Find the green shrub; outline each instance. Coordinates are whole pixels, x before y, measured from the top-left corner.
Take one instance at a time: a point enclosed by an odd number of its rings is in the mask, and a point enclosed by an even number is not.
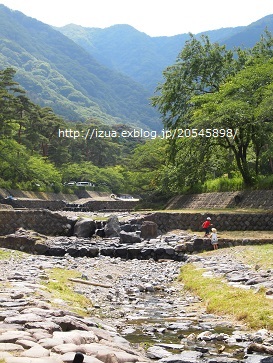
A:
[[[273,175],[268,175],[270,176],[262,176],[258,178],[256,187],[258,188],[256,189],[273,189]]]
[[[222,177],[215,179],[206,181],[203,186],[203,192],[218,192],[233,191],[242,190],[244,186],[243,179],[240,177],[234,177],[230,179],[226,177]]]

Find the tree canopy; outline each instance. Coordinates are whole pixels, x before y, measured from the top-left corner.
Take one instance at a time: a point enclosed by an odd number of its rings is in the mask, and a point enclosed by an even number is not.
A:
[[[215,152],[218,156],[231,160],[231,154],[235,161],[233,165],[241,175],[246,185],[252,185],[261,170],[261,164],[265,155],[271,149],[270,144],[272,140],[272,93],[273,81],[272,54],[273,38],[269,32],[265,32],[260,41],[250,50],[237,49],[232,51],[216,43],[212,44],[207,36],[202,36],[199,41],[192,35],[179,55],[175,64],[167,68],[164,74],[165,82],[158,87],[158,93],[153,99],[153,105],[158,108],[161,113],[165,127],[171,130],[181,130],[169,141],[172,145],[171,152],[173,162],[180,171],[180,175],[185,182],[185,174],[190,176],[191,182],[203,181],[211,172],[211,166],[215,165]],[[189,159],[189,155],[194,168],[189,161],[187,168],[185,161]],[[187,129],[187,135],[180,131]],[[199,165],[207,165],[202,170]],[[181,160],[183,153],[186,157]],[[228,170],[223,168],[222,173]],[[189,167],[191,171],[187,173]]]

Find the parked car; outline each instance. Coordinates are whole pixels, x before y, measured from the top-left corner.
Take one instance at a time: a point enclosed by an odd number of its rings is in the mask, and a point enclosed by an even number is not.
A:
[[[76,186],[91,186],[91,183],[86,181],[80,181],[82,182],[78,182],[77,181]]]
[[[65,185],[72,186],[76,185],[76,181],[70,181],[66,183],[63,184]]]

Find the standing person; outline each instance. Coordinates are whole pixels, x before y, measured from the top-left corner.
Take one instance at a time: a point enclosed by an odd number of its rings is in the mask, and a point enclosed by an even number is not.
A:
[[[211,222],[211,218],[209,217],[207,217],[206,221],[203,222],[202,227],[205,231],[205,233],[204,237],[209,237],[210,231],[210,227],[212,226]]]
[[[211,231],[212,232],[210,236],[211,240],[211,244],[213,245],[214,250],[218,249],[218,239],[217,232],[216,228],[212,228]]]

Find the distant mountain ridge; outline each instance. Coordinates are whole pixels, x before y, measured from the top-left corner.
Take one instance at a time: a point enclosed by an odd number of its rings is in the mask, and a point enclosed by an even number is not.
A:
[[[57,114],[62,115],[68,120],[100,119],[107,123],[124,123],[153,128],[160,128],[159,116],[149,104],[149,94],[142,86],[123,74],[114,71],[102,65],[80,46],[50,26],[26,16],[20,12],[11,10],[0,4],[0,60],[1,68],[12,67],[17,70],[16,80],[26,89],[30,98],[42,106],[50,106]]]
[[[173,64],[189,36],[189,34],[183,34],[172,36],[151,37],[146,34],[139,31],[128,25],[115,25],[104,29],[96,28],[88,28],[77,25],[71,24],[59,28],[55,28],[84,48],[87,52],[93,56],[102,64],[114,70],[122,72],[141,84],[151,92],[154,92],[158,82],[162,81],[162,71],[168,66]],[[223,28],[204,32],[196,34],[196,38],[204,34],[208,35],[211,41],[226,45],[229,49],[236,46],[251,47],[259,40],[261,35],[267,26],[269,31],[273,32],[273,15],[269,15],[247,26],[240,26],[233,28]]]
[[[35,102],[43,106],[49,106],[58,114],[71,121],[100,120],[108,124],[123,123],[153,129],[161,128],[160,115],[149,105],[149,99],[153,94],[158,83],[162,81],[162,72],[168,66],[173,64],[189,36],[187,33],[170,37],[151,37],[139,31],[128,25],[115,25],[105,29],[87,28],[71,24],[61,28],[52,27],[37,20],[26,16],[21,12],[11,10],[0,3],[0,60],[1,68],[12,67],[17,70],[16,80],[26,89],[29,97]],[[199,33],[197,37],[207,33],[212,42],[216,41],[230,48],[243,45],[248,47],[254,45],[259,39],[266,27],[273,32],[273,15],[269,15],[247,26],[232,28],[225,28]]]

